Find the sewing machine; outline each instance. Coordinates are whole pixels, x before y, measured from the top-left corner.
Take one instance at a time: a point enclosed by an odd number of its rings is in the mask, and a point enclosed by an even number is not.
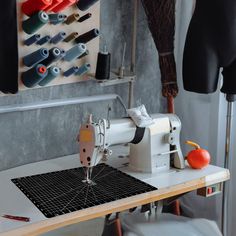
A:
[[[168,170],[170,167],[171,160],[173,160],[173,166],[182,170],[185,167],[184,160],[181,150],[179,139],[180,139],[181,123],[178,117],[173,114],[156,114],[151,116],[154,123],[145,128],[140,128],[136,126],[132,119],[127,118],[111,120],[101,119],[97,123],[93,122],[91,114],[89,117],[87,122],[81,126],[78,139],[80,146],[80,158],[81,164],[87,168],[86,181],[90,183],[92,167],[97,165],[101,160],[105,162],[112,152],[109,148],[110,146],[120,144],[130,144],[129,166],[132,170],[141,172],[154,173]]]

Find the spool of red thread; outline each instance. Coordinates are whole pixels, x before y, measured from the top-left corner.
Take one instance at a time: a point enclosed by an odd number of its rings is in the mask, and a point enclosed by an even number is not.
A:
[[[45,9],[52,4],[52,0],[28,0],[22,3],[22,12],[28,16],[30,16],[37,12]]]
[[[76,0],[64,0],[63,2],[58,5],[54,8],[51,10],[56,13],[57,13],[64,10],[65,9],[70,6],[76,3],[78,1]]]
[[[52,4],[45,9],[45,11],[52,11],[52,9],[56,7],[64,1],[62,0],[52,0]]]

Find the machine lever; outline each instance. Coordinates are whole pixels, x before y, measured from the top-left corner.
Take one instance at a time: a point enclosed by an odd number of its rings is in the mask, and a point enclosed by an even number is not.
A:
[[[169,154],[176,153],[180,150],[175,149],[177,150],[174,150],[162,153],[158,154],[158,156],[166,155]]]

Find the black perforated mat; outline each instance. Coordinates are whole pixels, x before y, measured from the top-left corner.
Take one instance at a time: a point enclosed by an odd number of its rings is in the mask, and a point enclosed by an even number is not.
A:
[[[84,183],[82,181],[85,175],[85,171],[82,167],[60,171],[14,179],[12,181],[34,204],[47,218],[49,218],[87,208],[125,198],[139,194],[156,190],[156,188],[149,185],[116,169],[105,164],[100,164],[93,168],[92,179],[96,184],[91,186]]]

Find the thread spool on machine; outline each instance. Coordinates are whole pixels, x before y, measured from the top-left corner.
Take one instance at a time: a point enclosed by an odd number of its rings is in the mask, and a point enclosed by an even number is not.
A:
[[[21,81],[22,73],[28,71],[34,67],[20,66],[19,71],[19,89],[22,90],[33,87],[50,86],[79,82],[87,78],[90,73],[93,77],[95,75],[96,67],[97,55],[99,51],[99,41],[100,11],[100,1],[86,0],[87,10],[81,10],[76,6],[77,1],[71,0],[62,1],[60,0],[18,0],[18,4],[17,8],[18,12],[18,26],[19,56],[20,64],[21,66],[24,57],[35,52],[41,48],[45,48],[49,51],[49,56],[40,62],[43,66],[45,62],[45,65],[49,74],[49,68],[54,67],[60,68],[59,73],[54,79],[49,79],[49,83],[42,83],[32,86],[25,86],[23,82]],[[85,35],[86,47],[83,53],[79,53],[74,57],[68,59],[70,60],[60,59],[63,57],[67,58],[66,53],[76,45],[75,39],[81,36]],[[87,74],[80,76],[75,74],[75,73],[68,77],[63,76],[64,72],[73,67],[82,68]],[[58,59],[51,56],[50,50],[55,47],[61,50],[61,57]],[[39,19],[38,13],[35,9],[40,10],[44,20],[42,23]],[[72,3],[72,5],[60,11],[57,9],[62,8],[62,3],[66,5]],[[22,13],[23,8],[28,13],[26,14]],[[99,33],[91,35],[91,31]],[[34,5],[32,10],[29,3],[30,3]],[[85,66],[89,64],[89,69]],[[24,32],[25,28],[28,33]],[[66,34],[59,34],[63,32]]]

